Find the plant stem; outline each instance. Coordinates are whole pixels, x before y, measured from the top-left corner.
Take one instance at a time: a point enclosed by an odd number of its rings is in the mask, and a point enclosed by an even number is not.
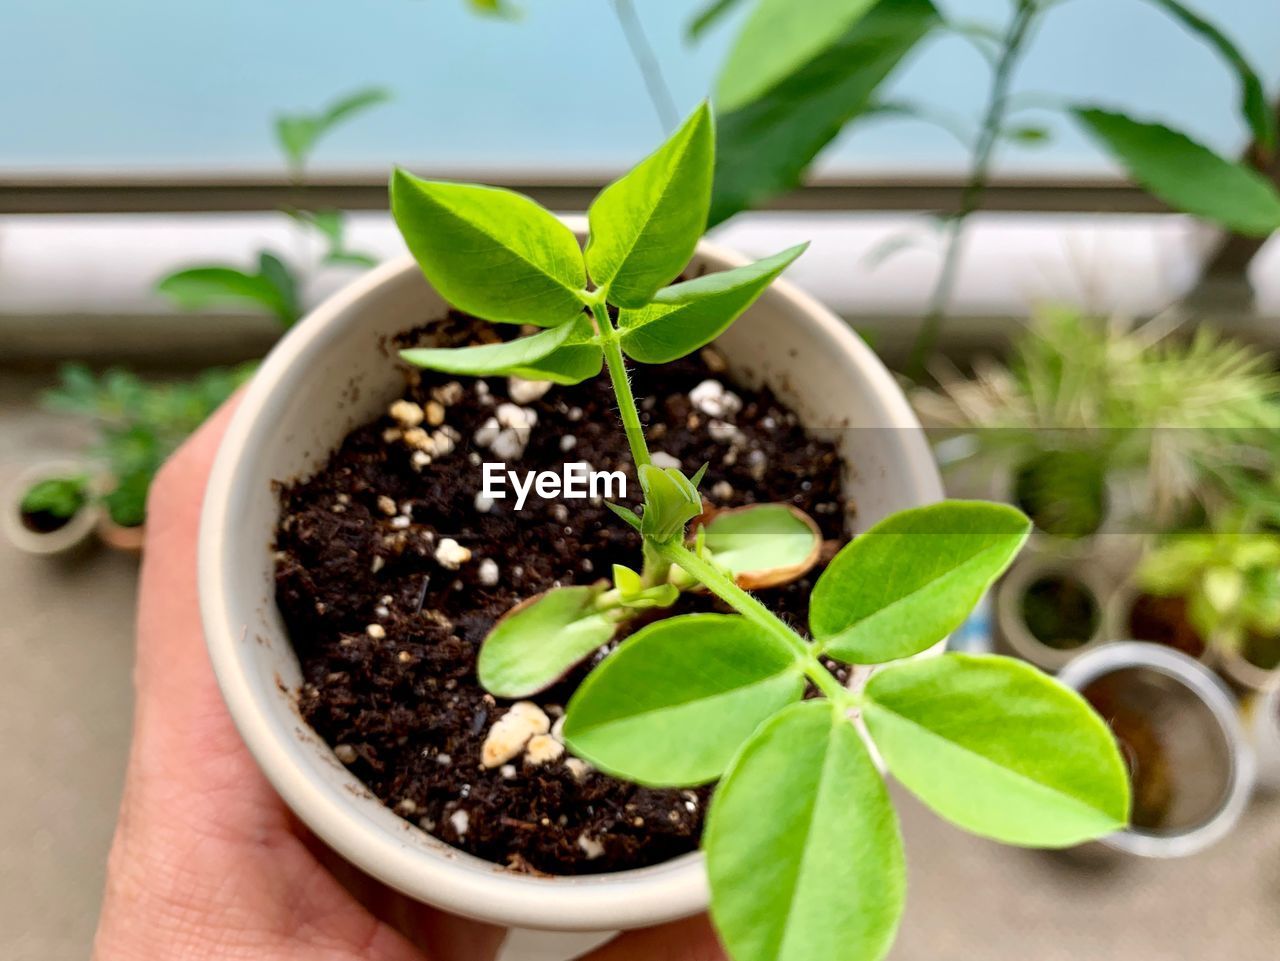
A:
[[[644,538],[645,573],[649,574],[659,565],[665,571],[672,564],[676,565],[760,629],[780,640],[794,653],[809,678],[820,691],[834,703],[846,709],[858,704],[858,696],[845,688],[820,661],[811,643],[787,625],[752,595],[737,585],[733,579],[683,545],[680,536],[665,544]],[[637,467],[651,462],[619,342],[618,332],[609,316],[603,295],[588,300],[596,322],[607,366],[619,406],[619,411]]]
[[[617,331],[608,315],[607,308],[602,299],[591,303],[591,308],[597,324],[607,367],[619,406],[619,412],[635,464],[638,468],[651,462],[621,349]]]
[[[750,593],[738,586],[730,577],[676,540],[668,543],[656,545],[658,552],[701,582],[704,586],[758,628],[778,639],[794,652],[803,665],[806,674],[822,692],[835,703],[846,706],[854,700],[853,694],[842,686],[817,657],[812,644],[782,621]]]
[[[659,61],[649,41],[631,0],[613,0],[612,4],[615,14],[643,80],[650,100],[661,124],[667,132],[673,131],[679,123],[679,113],[665,78]]]
[[[1019,0],[1018,6],[1002,38],[1000,53],[994,67],[992,82],[981,128],[976,142],[968,180],[962,194],[959,208],[947,223],[944,257],[938,278],[930,298],[929,306],[913,347],[907,369],[911,378],[920,379],[925,372],[925,366],[935,347],[951,302],[965,245],[967,220],[981,205],[988,185],[996,146],[1004,126],[1013,72],[1023,51],[1035,18],[1041,11],[1036,0]]]

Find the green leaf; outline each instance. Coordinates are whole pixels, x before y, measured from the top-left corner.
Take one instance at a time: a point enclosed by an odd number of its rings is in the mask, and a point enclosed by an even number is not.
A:
[[[1084,699],[1024,662],[998,656],[951,654],[893,665],[877,671],[868,683],[863,716],[876,745],[893,775],[939,814],[966,830],[1007,843],[1040,847],[1064,847],[1100,837],[1125,827],[1129,809],[1129,783],[1125,765],[1110,730]]]
[[[259,274],[271,284],[278,294],[282,309],[277,316],[287,325],[294,323],[300,316],[297,279],[291,269],[277,256],[269,251],[264,250],[259,252]]]
[[[20,502],[20,511],[29,514],[44,512],[58,518],[69,518],[79,511],[88,499],[88,490],[89,478],[85,475],[46,478],[34,484],[23,493]]]
[[[480,14],[498,19],[513,20],[518,19],[521,15],[520,10],[505,0],[468,0],[468,4],[472,10]]]
[[[324,257],[324,263],[331,265],[348,266],[364,268],[371,268],[378,265],[380,261],[376,256],[362,252],[345,250],[337,251],[330,250]]]
[[[895,935],[905,898],[905,864],[897,820],[882,779],[858,733],[829,701],[813,700],[789,706],[761,726],[733,762],[712,799],[703,839],[711,891],[711,914],[728,954],[738,961],[876,961],[887,952]]]
[[[708,344],[727,329],[807,247],[806,242],[751,264],[666,287],[655,295],[654,302],[637,310],[622,309],[619,314],[622,348],[629,357],[642,363],[666,363],[684,356]]]
[[[457,348],[413,348],[400,351],[401,358],[416,366],[449,373],[478,376],[504,375],[527,376],[528,372],[537,370],[539,379],[553,380],[558,383],[578,383],[581,379],[564,379],[561,371],[550,369],[552,365],[543,365],[543,361],[576,336],[594,337],[594,333],[588,318],[582,314],[578,320],[510,341]],[[602,352],[596,345],[593,350],[598,357]],[[596,369],[601,365],[597,360]]]
[[[390,91],[379,88],[368,88],[352,93],[337,100],[317,114],[284,114],[276,118],[277,139],[291,169],[298,175],[304,168],[319,139],[347,120],[364,111],[391,99]]]
[[[948,501],[891,515],[854,539],[838,553],[816,583],[810,602],[810,629],[824,652],[847,662],[871,664],[907,657],[933,646],[959,626],[987,589],[1015,558],[1032,527],[1023,513],[1006,505],[973,501]]]
[[[1140,122],[1115,111],[1078,107],[1071,111],[1088,132],[1126,168],[1134,179],[1154,195],[1176,209],[1222,225],[1241,234],[1264,237],[1280,227],[1280,193],[1267,179],[1247,166],[1224,159],[1183,134],[1156,123]]]
[[[616,619],[595,609],[594,602],[605,586],[601,585],[555,588],[522,602],[502,617],[484,640],[477,660],[477,673],[483,687],[496,696],[508,698],[528,697],[552,685],[595,650],[611,640],[616,628]]]
[[[755,589],[783,584],[800,576],[816,563],[822,540],[821,533],[808,515],[787,504],[758,504],[719,512],[703,527],[705,548],[710,551],[715,563],[731,572],[742,588]]]
[[[743,0],[712,0],[695,15],[686,28],[686,39],[691,42],[697,41],[713,26],[740,4]]]
[[[702,502],[696,486],[677,468],[659,468],[651,464],[643,464],[638,470],[639,481],[645,498],[645,509],[641,519],[641,532],[648,538],[664,543],[681,534],[686,524],[702,512]]]
[[[372,255],[348,249],[346,245],[346,221],[343,212],[331,209],[311,211],[312,210],[294,210],[285,211],[296,221],[313,229],[324,238],[328,246],[323,258],[324,264],[353,266],[367,268],[376,266],[379,261]]]
[[[628,595],[622,598],[621,605],[631,610],[642,610],[671,607],[679,598],[680,590],[675,585],[668,583],[658,584],[634,594]]]
[[[593,283],[606,290],[609,303],[626,307],[642,307],[660,287],[671,282],[688,263],[705,228],[710,199],[714,156],[714,131],[709,105],[704,101],[660,148],[597,196],[589,208],[590,236],[584,256]]]
[[[490,321],[555,326],[581,315],[586,278],[582,253],[572,232],[549,212],[530,199],[509,190],[467,184],[422,180],[397,168],[391,182],[391,207],[400,231],[428,280],[457,308]]]
[[[1051,140],[1051,134],[1048,128],[1038,125],[1021,125],[1001,130],[1001,136],[1006,140],[1026,146],[1040,146],[1047,145]]]
[[[568,704],[564,732],[569,749],[603,771],[639,784],[668,787],[702,784],[717,778],[760,722],[803,695],[806,680],[794,653],[738,615],[694,614],[657,621],[625,641],[590,674]]]
[[[604,505],[630,526],[638,532],[642,529],[642,519],[632,510],[622,505],[607,501]]]
[[[624,565],[614,564],[612,568],[612,573],[614,584],[624,598],[637,594],[643,590],[643,585],[641,577],[638,573]]]
[[[603,351],[598,341],[595,329],[585,314],[571,323],[572,331],[568,341],[540,359],[512,368],[508,374],[532,380],[547,380],[562,384],[577,384],[598,374],[603,366]]]
[[[183,310],[201,310],[221,304],[246,304],[265,309],[274,315],[283,323],[290,324],[297,319],[297,307],[290,283],[281,276],[292,279],[288,269],[276,258],[264,252],[260,257],[259,272],[252,273],[233,267],[217,265],[189,268],[168,275],[158,282],[156,290],[176,303]]]
[[[859,21],[839,35],[830,35],[823,48],[793,67],[755,97],[731,109],[722,98],[719,102],[714,190],[709,223],[714,225],[742,210],[756,206],[797,186],[810,163],[850,120],[863,113],[879,85],[937,21],[937,12],[930,0],[881,0]]]
[[[877,0],[759,0],[732,46],[717,81],[716,100],[725,110],[732,110],[754,100],[820,55],[858,23],[875,4]]]
[[[1268,101],[1262,81],[1238,47],[1214,25],[1177,0],[1152,0],[1192,32],[1197,34],[1218,52],[1224,61],[1235,70],[1241,85],[1241,114],[1249,124],[1255,138],[1268,154],[1277,146],[1277,118]]]

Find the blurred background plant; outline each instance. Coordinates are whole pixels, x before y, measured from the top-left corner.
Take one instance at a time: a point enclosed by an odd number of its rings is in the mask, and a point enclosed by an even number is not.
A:
[[[1280,667],[1280,535],[1273,533],[1252,533],[1231,528],[1172,534],[1144,557],[1136,572],[1136,583],[1143,592],[1159,597],[1184,599],[1186,615],[1192,627],[1216,649],[1241,656],[1256,667],[1269,671]]]
[[[199,310],[218,305],[235,304],[269,312],[284,328],[293,325],[304,312],[304,286],[309,275],[320,266],[346,266],[365,269],[377,263],[373,256],[348,247],[346,215],[340,210],[309,208],[306,204],[306,168],[317,145],[330,131],[392,98],[389,92],[380,88],[367,88],[341,97],[315,113],[279,114],[273,127],[296,197],[295,204],[282,210],[300,230],[299,252],[292,260],[277,251],[266,249],[258,251],[256,269],[248,270],[229,264],[209,264],[187,267],[161,278],[155,289],[183,310]],[[319,254],[311,253],[316,240],[319,244]]]
[[[933,368],[939,388],[915,390],[912,400],[926,425],[963,436],[955,461],[976,458],[1009,472],[1009,492],[1047,534],[1076,538],[1098,531],[1106,514],[1109,483],[1124,474],[1140,474],[1145,488],[1134,520],[1161,530],[1236,509],[1245,484],[1256,513],[1280,511],[1276,488],[1261,481],[1280,471],[1280,381],[1269,353],[1223,337],[1205,324],[1184,335],[1171,312],[1140,324],[1121,318],[1099,319],[1071,308],[1042,308],[1026,329],[1012,339],[1007,362],[979,358],[968,377],[949,362],[937,361]]]
[[[1169,206],[1249,237],[1265,237],[1280,227],[1280,189],[1258,171],[1275,157],[1278,121],[1259,76],[1237,45],[1212,23],[1176,0],[1148,0],[1220,56],[1238,78],[1238,111],[1254,140],[1245,161],[1222,156],[1182,131],[1137,118],[1122,110],[1012,88],[1018,65],[1050,12],[1064,0],[1011,0],[1004,22],[950,18],[925,0],[713,0],[688,26],[689,39],[696,40],[737,7],[751,7],[716,80],[715,99],[719,112],[713,224],[762,204],[799,185],[820,155],[848,125],[877,118],[902,118],[938,125],[959,140],[969,154],[969,172],[957,207],[934,217],[941,239],[940,266],[907,368],[911,376],[922,377],[952,303],[970,217],[982,208],[998,149],[1003,146],[1040,147],[1051,141],[1051,129],[1026,117],[1057,110],[1069,116],[1140,185]],[[947,35],[965,39],[991,72],[985,100],[970,119],[926,102],[885,100],[877,90],[907,56],[919,56],[928,42]],[[871,259],[880,261],[922,239],[912,234],[888,236]]]
[[[147,494],[156,472],[170,454],[252,374],[257,364],[247,363],[232,367],[206,369],[189,380],[150,384],[127,370],[111,369],[98,376],[81,364],[67,364],[60,371],[60,384],[46,393],[42,402],[47,409],[83,418],[94,427],[98,437],[88,453],[101,463],[110,478],[101,499],[112,521],[123,527],[138,527],[145,523]]]
[[[87,475],[73,475],[69,476],[47,478],[34,484],[24,493],[20,502],[20,510],[28,527],[37,532],[47,532],[59,529],[87,503],[89,498],[89,479]]]

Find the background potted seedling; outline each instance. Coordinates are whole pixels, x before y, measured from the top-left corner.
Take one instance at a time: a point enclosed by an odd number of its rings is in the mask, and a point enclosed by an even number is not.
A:
[[[4,531],[11,543],[24,552],[44,555],[68,552],[82,545],[94,530],[97,512],[92,485],[91,469],[85,462],[66,459],[37,464],[20,472],[8,486],[4,512]]]
[[[902,847],[882,779],[850,715],[860,713],[891,771],[943,815],[978,833],[1016,843],[1061,847],[1121,828],[1129,805],[1123,766],[1109,733],[1084,702],[1030,667],[1005,659],[953,655],[916,661],[955,628],[1025,540],[1030,526],[1020,512],[997,504],[951,503],[891,514],[838,553],[812,592],[809,640],[776,618],[725,569],[727,557],[768,554],[767,566],[743,561],[748,573],[780,567],[776,544],[759,546],[758,510],[686,527],[705,510],[695,479],[652,461],[632,395],[625,359],[658,364],[698,349],[721,333],[728,358],[750,343],[759,357],[786,357],[769,371],[805,370],[802,398],[835,386],[802,312],[786,326],[739,336],[726,328],[758,296],[762,318],[781,295],[764,290],[797,251],[671,285],[696,250],[710,197],[712,120],[703,106],[657,152],[602,193],[591,207],[586,250],[548,212],[504,190],[394,176],[391,205],[408,244],[431,285],[458,308],[490,321],[528,323],[545,329],[525,337],[467,348],[422,348],[406,353],[415,364],[458,374],[500,374],[575,382],[607,369],[645,495],[640,509],[614,508],[643,538],[636,565],[615,571],[613,586],[553,591],[518,608],[489,634],[479,670],[495,690],[515,694],[553,681],[638,601],[661,605],[686,581],[696,581],[736,612],[660,619],[626,640],[579,689],[568,708],[562,736],[570,749],[597,767],[645,784],[695,785],[721,778],[705,835],[713,917],[734,958],[878,958],[892,941],[903,899]],[[481,876],[465,858],[422,858],[430,839],[381,836],[389,812],[354,808],[347,781],[302,759],[295,720],[283,721],[279,682],[297,674],[279,654],[279,623],[244,616],[261,603],[262,567],[249,563],[275,513],[265,486],[316,453],[266,451],[266,435],[328,450],[336,428],[318,423],[299,364],[324,358],[319,381],[359,379],[372,354],[367,341],[395,328],[367,311],[405,303],[401,269],[323,309],[270,359],[233,420],[211,482],[202,531],[202,601],[211,653],[230,706],[263,768],[304,818],[358,864],[433,903],[500,921],[561,926],[620,926],[701,907],[698,860],[595,880]],[[799,565],[813,548],[803,520],[788,512],[773,517]],[[879,665],[865,689],[845,689],[826,665],[838,661]],[[268,636],[260,646],[233,640],[249,619]],[[871,484],[860,507],[882,516],[885,491]],[[910,467],[890,485],[917,485]],[[860,371],[836,389],[859,389]],[[800,700],[810,683],[823,697]]]
[[[1100,320],[1066,308],[1043,308],[1011,343],[1008,362],[977,359],[971,376],[939,362],[935,367],[940,388],[915,391],[912,399],[926,426],[968,437],[968,446],[955,465],[1002,471],[993,493],[1025,509],[1043,535],[1036,542],[1045,550],[1078,555],[1132,552],[1134,538],[1093,536],[1098,533],[1153,533],[1185,523],[1188,517],[1238,500],[1225,480],[1245,471],[1265,475],[1277,456],[1273,436],[1280,423],[1280,382],[1268,353],[1222,337],[1203,324],[1182,338],[1180,319],[1169,313],[1137,325],[1120,318]]]
[[[996,589],[997,620],[1002,638],[1020,656],[1044,669],[1056,672],[1084,650],[1097,645],[1107,639],[1110,626],[1106,618],[1108,602],[1112,589],[1111,575],[1100,565],[1074,564],[1061,557],[1029,551],[1022,555]]]
[[[1212,660],[1231,680],[1249,690],[1264,691],[1280,685],[1280,536],[1272,533],[1208,532],[1175,533],[1144,557],[1134,577],[1138,593],[1128,603],[1128,623],[1140,631],[1155,617],[1141,618],[1144,610],[1166,610],[1169,635],[1141,638],[1188,647],[1180,638],[1203,642],[1212,654]]]
[[[1168,858],[1194,855],[1222,839],[1233,829],[1246,808],[1254,787],[1255,762],[1230,691],[1207,667],[1170,648],[1139,642],[1106,644],[1080,655],[1057,676],[1061,682],[1081,692],[1108,723],[1120,744],[1132,785],[1131,825],[1102,841],[1118,850],[1146,857]]]
[[[94,511],[99,535],[108,546],[125,551],[140,551],[145,535],[146,501],[152,479],[164,460],[252,373],[253,365],[230,368],[212,368],[187,381],[147,383],[128,371],[113,369],[96,376],[85,366],[72,364],[62,368],[59,385],[45,394],[43,402],[48,409],[86,419],[98,434],[86,455],[104,476],[92,494],[102,509]]]

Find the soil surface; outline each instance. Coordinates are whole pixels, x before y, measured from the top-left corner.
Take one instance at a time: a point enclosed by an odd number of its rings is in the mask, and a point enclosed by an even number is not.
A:
[[[709,791],[651,790],[615,780],[552,748],[549,758],[528,751],[500,767],[484,768],[480,751],[490,730],[512,705],[486,694],[474,676],[478,648],[495,620],[520,600],[558,584],[593,583],[617,562],[639,567],[639,536],[606,508],[603,500],[542,499],[533,491],[521,512],[510,497],[489,504],[479,497],[482,461],[506,461],[510,470],[555,469],[572,460],[627,473],[627,502],[635,505],[639,491],[606,376],[529,399],[504,378],[477,379],[409,372],[404,404],[392,405],[387,416],[354,430],[317,476],[282,488],[276,559],[277,600],[303,667],[300,710],[343,762],[389,807],[454,846],[514,869],[559,874],[608,872],[654,864],[697,848]],[[706,352],[675,364],[634,369],[634,383],[651,448],[677,458],[687,474],[709,463],[702,491],[718,507],[787,500],[811,514],[828,540],[826,559],[842,541],[850,518],[840,490],[842,465],[832,445],[812,439],[770,392],[741,389],[727,382],[719,356]],[[809,594],[820,567],[795,583],[760,594],[779,615],[803,628]],[[457,344],[494,330],[454,315],[404,337],[407,344],[432,331]],[[553,722],[592,664],[585,664],[554,688],[531,698]],[[674,610],[714,609],[712,600],[687,594]],[[522,434],[490,421],[526,422],[536,414],[536,425]]]
[[[21,518],[23,525],[28,529],[35,533],[45,534],[54,532],[66,526],[70,521],[72,517],[64,517],[45,510],[38,511],[21,511]]]
[[[1100,617],[1099,604],[1093,592],[1075,578],[1065,575],[1046,575],[1035,580],[1028,587],[1022,601],[1023,617],[1029,631],[1042,643],[1054,649],[1065,650],[1080,647],[1091,639],[1097,630]]]
[[[1142,593],[1133,600],[1128,619],[1131,639],[1156,643],[1171,647],[1194,658],[1200,658],[1205,650],[1206,642],[1191,624],[1188,617],[1186,599],[1179,597],[1162,597]]]

